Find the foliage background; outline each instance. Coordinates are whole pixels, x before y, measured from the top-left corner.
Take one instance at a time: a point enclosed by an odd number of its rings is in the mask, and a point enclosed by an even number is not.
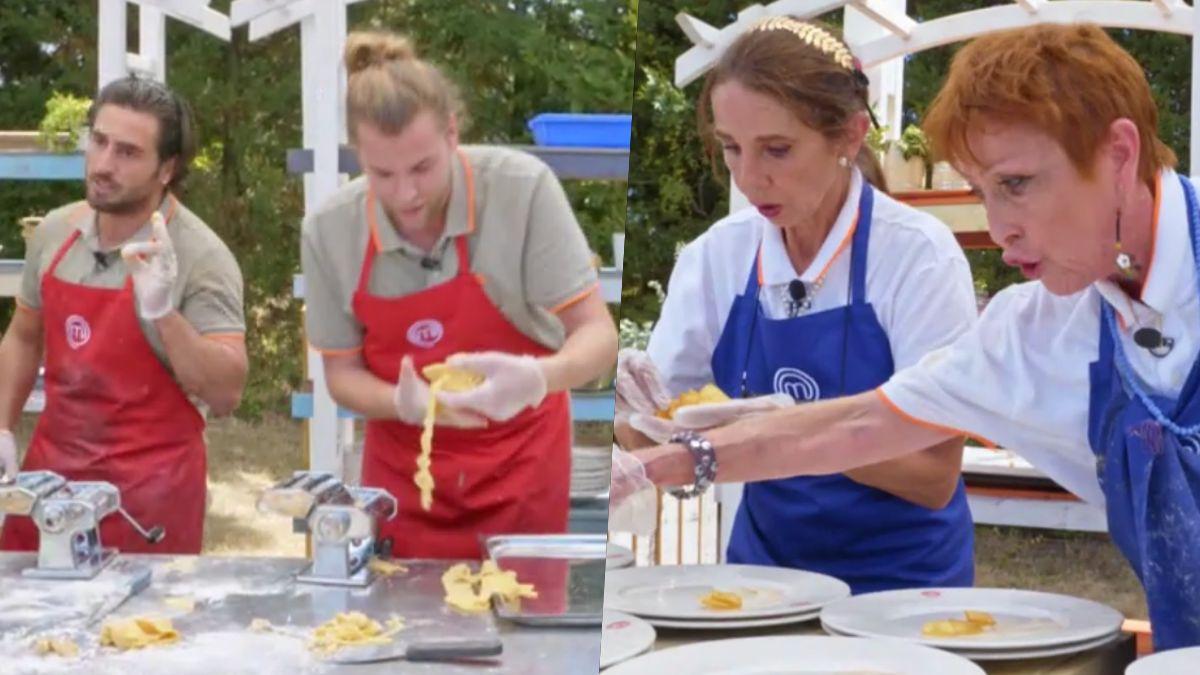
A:
[[[682,10],[719,28],[735,20],[737,10],[750,3],[739,0],[674,0],[643,5],[639,16],[629,212],[622,307],[623,337],[627,343],[636,342],[646,325],[658,316],[661,288],[665,288],[678,247],[691,240],[728,212],[728,192],[714,178],[695,130],[695,100],[702,84],[698,81],[679,91],[673,84],[675,58],[691,46],[673,19]],[[1109,31],[1144,66],[1160,109],[1160,135],[1179,155],[1181,170],[1187,171],[1191,54],[1190,43],[1186,36],[1125,30]],[[904,124],[917,123],[939,87],[958,45],[949,45],[905,58]],[[968,253],[980,289],[992,294],[1020,278],[1019,273],[1004,266],[995,251],[972,251]],[[909,0],[907,13],[920,22],[958,12],[1007,3],[991,0]],[[827,22],[840,26],[841,11],[821,17]]]
[[[167,81],[188,99],[196,112],[202,149],[181,198],[226,240],[241,263],[245,280],[251,378],[239,415],[254,418],[267,411],[287,412],[289,395],[300,383],[303,373],[301,307],[291,296],[292,275],[298,272],[298,232],[303,213],[302,180],[284,171],[286,150],[301,146],[300,36],[297,26],[250,44],[245,27],[235,30],[231,45],[168,19]],[[373,0],[350,6],[349,29],[380,28],[412,36],[420,54],[444,67],[460,86],[471,121],[465,142],[531,144],[525,120],[541,112],[627,112],[631,104],[637,0],[470,0]],[[96,82],[96,3],[76,0],[4,0],[0,8],[0,130],[36,130],[54,91],[92,97]],[[0,182],[0,258],[21,258],[25,250],[16,221],[83,197],[81,182]],[[627,190],[625,184],[579,181],[565,184],[594,251],[611,261],[611,233],[624,227]],[[132,5],[129,14],[131,48],[135,47],[137,12]],[[7,326],[13,302],[0,303],[0,325]],[[231,0],[214,0],[211,7],[227,14]]]

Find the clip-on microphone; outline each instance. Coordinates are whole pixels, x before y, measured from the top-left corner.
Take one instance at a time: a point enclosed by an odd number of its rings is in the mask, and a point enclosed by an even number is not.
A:
[[[788,285],[788,293],[790,297],[788,304],[788,309],[789,317],[793,317],[797,315],[801,309],[807,309],[809,305],[807,298],[807,288],[804,282],[799,279],[793,279]]]
[[[1133,335],[1134,343],[1147,350],[1154,356],[1160,358],[1167,356],[1173,348],[1175,342],[1174,338],[1164,337],[1160,331],[1154,328],[1144,327],[1136,330]]]

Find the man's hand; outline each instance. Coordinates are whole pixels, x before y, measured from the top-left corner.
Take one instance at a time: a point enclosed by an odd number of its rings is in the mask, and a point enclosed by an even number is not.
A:
[[[16,479],[19,468],[15,438],[11,431],[4,429],[0,429],[0,470],[2,470],[2,474],[0,474],[0,482],[10,482]]]
[[[156,211],[152,217],[152,241],[126,244],[120,251],[132,277],[134,292],[137,302],[139,316],[146,321],[154,321],[171,313],[174,309],[171,299],[171,293],[178,274],[178,267],[176,253],[161,214]]]

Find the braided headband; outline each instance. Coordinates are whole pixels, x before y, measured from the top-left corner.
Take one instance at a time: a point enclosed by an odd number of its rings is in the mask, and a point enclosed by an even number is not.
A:
[[[825,30],[815,25],[800,21],[788,16],[776,16],[762,19],[751,28],[749,32],[783,30],[794,34],[806,44],[831,57],[833,61],[850,72],[864,90],[868,87],[869,81],[859,62],[851,53],[844,43]],[[881,127],[868,101],[866,109],[875,128]]]
[[[753,26],[750,31],[761,31],[784,30],[794,34],[807,44],[829,56],[837,63],[852,72],[860,71],[854,58],[847,47],[832,35],[820,27],[785,16],[777,16],[764,19]]]

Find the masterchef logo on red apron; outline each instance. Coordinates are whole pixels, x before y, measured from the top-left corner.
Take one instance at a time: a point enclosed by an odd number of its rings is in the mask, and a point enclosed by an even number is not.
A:
[[[820,388],[816,380],[810,375],[796,368],[784,367],[776,371],[773,380],[775,392],[788,395],[798,402],[808,402],[820,399]]]
[[[415,346],[423,348],[430,348],[437,344],[442,338],[444,334],[444,328],[440,321],[433,319],[426,319],[415,322],[411,325],[407,332],[407,338],[409,342]]]
[[[69,347],[74,350],[78,350],[90,341],[91,333],[91,328],[87,321],[82,317],[76,314],[72,314],[66,319],[65,326],[65,334]]]

